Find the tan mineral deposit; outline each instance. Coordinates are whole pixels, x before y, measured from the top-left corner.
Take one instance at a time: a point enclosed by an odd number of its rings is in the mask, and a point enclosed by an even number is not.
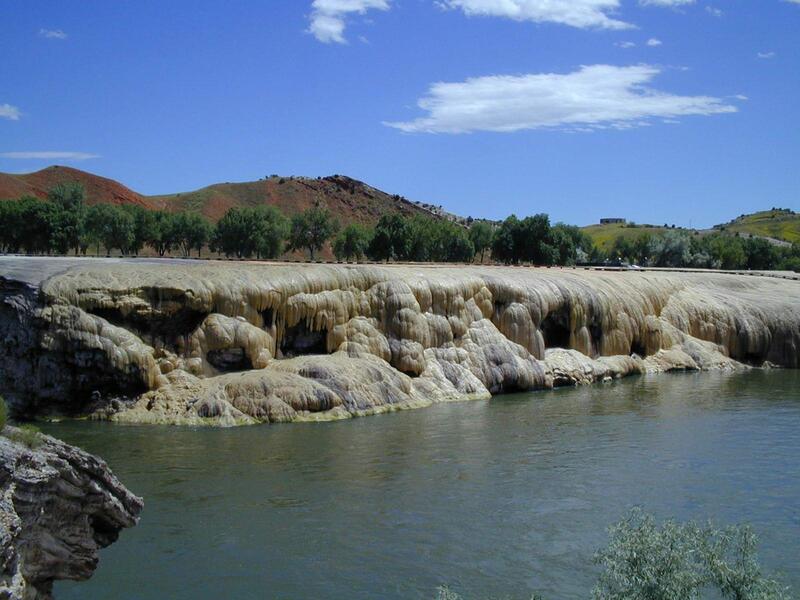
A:
[[[679,370],[740,369],[765,366],[798,367],[800,360],[800,282],[781,279],[718,273],[620,272],[553,268],[405,265],[304,265],[202,261],[73,260],[42,265],[34,259],[4,259],[0,335],[4,336],[3,391],[15,405],[44,414],[90,414],[118,422],[227,425],[337,419],[426,406],[438,402],[489,398],[496,394],[612,380],[631,374]]]

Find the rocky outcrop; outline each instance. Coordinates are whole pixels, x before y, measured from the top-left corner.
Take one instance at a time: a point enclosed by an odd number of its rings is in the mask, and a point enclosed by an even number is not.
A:
[[[110,471],[103,461],[53,438],[39,434],[28,434],[28,442],[32,447],[13,438],[21,437],[19,431],[7,426],[0,438],[0,555],[2,562],[0,573],[0,598],[10,600],[45,600],[51,598],[53,582],[60,579],[83,580],[90,578],[98,563],[98,550],[115,542],[121,529],[136,525],[143,501],[129,492]]]
[[[693,369],[736,369],[770,363],[795,369],[800,362],[800,286],[796,281],[708,273],[600,272],[587,270],[446,266],[339,266],[167,261],[74,261],[56,274],[43,274],[39,265],[35,289],[6,281],[0,307],[0,335],[5,337],[0,369],[11,373],[3,384],[19,410],[94,413],[104,418],[132,422],[236,424],[341,418],[428,405],[434,402],[480,398],[500,393],[588,383],[635,373]],[[16,281],[24,280],[24,268],[15,265]]]

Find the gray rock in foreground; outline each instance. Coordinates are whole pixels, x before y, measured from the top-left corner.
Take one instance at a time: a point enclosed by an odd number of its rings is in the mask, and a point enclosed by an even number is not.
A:
[[[45,435],[39,435],[34,449],[12,439],[20,432],[7,426],[4,435],[0,435],[0,558],[2,565],[0,572],[0,600],[44,600],[52,598],[52,587],[55,580],[86,580],[92,575],[98,563],[98,550],[115,542],[121,529],[136,525],[143,505],[142,499],[127,490],[103,461],[83,451]]]

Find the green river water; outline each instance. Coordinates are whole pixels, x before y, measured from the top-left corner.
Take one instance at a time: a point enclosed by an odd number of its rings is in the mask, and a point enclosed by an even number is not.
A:
[[[435,587],[445,583],[468,598],[527,598],[536,591],[548,599],[587,598],[596,577],[591,554],[606,541],[605,528],[637,504],[661,517],[752,523],[762,540],[762,562],[798,592],[800,579],[800,373],[795,371],[756,372],[735,375],[714,373],[638,377],[611,384],[498,397],[490,401],[437,405],[432,408],[340,422],[217,429],[118,426],[105,423],[68,422],[45,425],[42,429],[104,458],[129,489],[146,498],[140,525],[123,533],[117,543],[102,552],[100,566],[90,582],[56,584],[58,600],[253,599],[418,599],[435,597]]]

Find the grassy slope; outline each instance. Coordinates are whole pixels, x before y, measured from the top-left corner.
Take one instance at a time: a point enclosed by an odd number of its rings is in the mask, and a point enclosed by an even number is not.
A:
[[[800,242],[800,214],[783,211],[775,211],[769,210],[742,216],[712,231],[732,234],[738,233],[744,236],[751,235],[768,237],[790,242]],[[609,250],[619,235],[632,240],[645,233],[659,235],[672,229],[661,227],[642,226],[630,227],[619,224],[593,225],[582,228],[592,239],[597,246],[605,250]]]
[[[783,211],[775,211],[769,210],[740,217],[725,225],[725,231],[732,233],[749,234],[770,237],[790,242],[800,242],[800,214]]]
[[[621,236],[628,239],[633,240],[646,233],[653,235],[659,235],[669,230],[663,227],[639,226],[631,227],[621,224],[609,224],[607,225],[593,225],[582,228],[583,232],[589,235],[595,245],[604,250],[610,250],[617,238]]]

